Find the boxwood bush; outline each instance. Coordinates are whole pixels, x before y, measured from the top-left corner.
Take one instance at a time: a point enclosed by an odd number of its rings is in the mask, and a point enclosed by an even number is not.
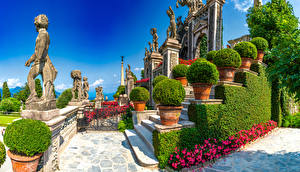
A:
[[[174,78],[185,77],[186,77],[187,69],[188,71],[188,66],[183,64],[178,64],[180,65],[176,65],[172,70],[172,73]]]
[[[157,84],[154,88],[153,91],[153,98],[155,102],[156,103],[161,105],[170,106],[180,106],[181,104],[184,100],[185,96],[185,92],[184,88],[180,82],[176,80],[172,79],[165,79]]]
[[[20,110],[21,103],[18,99],[10,97],[3,99],[0,104],[0,110],[4,111],[5,112],[19,112]]]
[[[250,42],[244,41],[239,43],[234,46],[234,50],[235,50],[239,53],[242,58],[249,58],[256,59],[257,57],[257,50],[256,46],[252,43]]]
[[[46,124],[38,120],[26,119],[22,119],[14,122],[7,127],[5,131],[4,138],[4,142],[5,144],[13,153],[26,156],[32,156],[46,151],[48,148],[51,142],[51,134],[52,134],[50,130]]]
[[[0,140],[0,168],[2,166],[6,159],[6,150],[4,145]]]
[[[215,65],[205,60],[206,61],[201,60],[197,60],[188,68],[187,77],[188,81],[191,83],[201,83],[216,84],[219,78],[219,73]]]
[[[216,53],[213,63],[214,62],[215,65],[219,67],[230,67],[239,68],[241,65],[241,58],[238,52],[232,49],[228,48],[220,50]]]
[[[130,94],[130,100],[133,101],[142,101],[146,102],[148,101],[150,97],[150,93],[149,92],[146,88],[142,87],[137,87],[133,89]]]
[[[265,39],[261,37],[257,37],[253,38],[250,42],[254,44],[256,46],[257,50],[259,50],[266,51],[268,47],[268,41]]]
[[[212,61],[214,58],[217,52],[217,51],[212,50],[214,51],[209,51],[207,54],[207,58],[205,58],[209,61]]]
[[[157,86],[156,85],[156,84],[165,79],[170,79],[168,77],[163,75],[158,75],[160,76],[155,77],[153,83],[153,87]]]

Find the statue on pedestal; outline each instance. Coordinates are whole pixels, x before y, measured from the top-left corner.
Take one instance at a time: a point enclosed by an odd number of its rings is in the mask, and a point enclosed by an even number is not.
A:
[[[72,102],[78,102],[82,100],[82,82],[81,71],[79,70],[73,70],[71,73],[71,77],[73,80],[72,97],[71,103]]]
[[[152,51],[154,52],[158,52],[158,40],[157,29],[155,28],[151,28],[150,32],[153,37],[152,44]]]
[[[177,39],[176,38],[176,33],[177,35],[176,29],[175,14],[170,5],[169,8],[167,11],[167,15],[169,16],[170,20],[170,25],[167,30],[167,38]]]
[[[149,53],[150,54],[149,50],[145,47],[145,57],[148,57]]]
[[[102,105],[103,100],[104,102],[103,88],[100,86],[95,88],[96,92],[95,104],[95,108],[98,109],[100,109]]]
[[[89,90],[89,84],[87,80],[89,79],[87,77],[83,77],[83,98],[84,100],[88,100],[89,96],[88,92]]]
[[[35,46],[35,51],[28,61],[26,61],[25,66],[29,67],[33,63],[30,70],[27,78],[27,82],[30,90],[30,94],[26,102],[26,106],[27,110],[48,110],[55,109],[56,105],[54,93],[54,80],[56,79],[57,71],[51,61],[48,55],[48,50],[50,42],[49,35],[47,31],[48,25],[48,19],[46,15],[42,14],[36,17],[34,21],[35,26],[38,33]],[[35,78],[41,74],[43,82],[44,89],[43,94],[41,98],[38,97],[35,88]]]
[[[181,6],[187,6],[189,9],[189,14],[196,12],[198,10],[204,6],[203,2],[201,1],[203,0],[177,0],[176,7],[178,8],[180,3]]]
[[[153,51],[153,47],[151,43],[152,42],[148,42],[149,46],[149,52],[152,53]]]

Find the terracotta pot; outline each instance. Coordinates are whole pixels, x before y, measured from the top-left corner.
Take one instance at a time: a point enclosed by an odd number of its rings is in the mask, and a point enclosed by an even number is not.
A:
[[[36,172],[37,168],[40,158],[42,155],[42,153],[31,157],[18,155],[14,154],[8,150],[7,153],[11,160],[12,164],[13,172]]]
[[[240,67],[240,69],[246,69],[250,70],[250,65],[251,67],[252,61],[254,59],[250,58],[246,58],[242,57],[241,60],[242,58],[242,63]]]
[[[187,78],[185,77],[180,77],[178,78],[174,78],[177,80],[181,82],[182,86],[187,86],[188,84]]]
[[[160,106],[162,105],[158,106],[159,110],[159,112],[161,123],[162,125],[166,125],[169,126],[177,124],[179,120],[183,106]]]
[[[203,83],[194,83],[192,84],[193,88],[194,94],[196,100],[205,100],[209,99],[209,97],[212,86],[211,84]]]
[[[135,101],[133,102],[135,111],[144,111],[146,102],[142,101]]]
[[[255,60],[259,60],[257,61],[263,62],[264,52],[262,50],[258,50],[257,53],[257,59]]]
[[[228,81],[232,82],[234,78],[235,72],[236,69],[233,67],[218,67],[220,81]]]
[[[117,99],[119,98],[114,98],[115,101],[119,100]]]

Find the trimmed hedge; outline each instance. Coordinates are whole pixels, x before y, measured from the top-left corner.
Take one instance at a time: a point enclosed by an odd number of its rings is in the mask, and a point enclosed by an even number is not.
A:
[[[188,69],[187,76],[189,83],[201,83],[216,84],[219,78],[219,73],[215,65],[214,64],[207,61],[200,60],[196,60]]]
[[[219,67],[230,67],[239,68],[241,65],[241,58],[238,52],[232,49],[229,48],[218,50],[214,58],[214,64]]]
[[[142,87],[137,87],[133,89],[130,94],[130,100],[133,101],[142,101],[146,102],[148,101],[150,97],[150,93],[149,92],[146,88]]]
[[[244,41],[239,43],[234,46],[234,50],[235,50],[239,53],[242,58],[249,58],[256,59],[257,57],[257,50],[256,46],[252,43],[250,42]]]
[[[153,91],[153,98],[155,102],[156,103],[161,105],[170,106],[180,106],[181,104],[184,100],[185,96],[185,92],[184,88],[180,82],[176,80],[172,79],[165,79],[157,84],[154,88]]]
[[[163,80],[168,79],[170,79],[168,77],[163,75],[158,75],[160,76],[155,77],[153,81],[153,87],[155,87],[157,83],[158,83]]]
[[[253,124],[270,121],[271,117],[271,90],[270,88],[262,66],[259,66],[259,77],[250,73],[236,73],[235,80],[243,84],[243,87],[231,86],[216,86],[215,95],[217,99],[223,99],[225,104],[209,105],[199,105],[191,104],[188,109],[189,119],[196,123],[196,128],[189,128],[178,131],[173,131],[166,133],[158,133],[157,131],[153,132],[153,143],[155,150],[155,154],[158,159],[160,164],[160,168],[164,168],[167,164],[170,154],[174,151],[175,147],[182,148],[192,149],[194,145],[202,143],[205,139],[211,138],[215,138],[219,140],[223,140],[241,130],[247,130],[251,128]]]
[[[206,59],[209,61],[213,61],[213,60],[216,55],[217,51],[213,51],[215,50],[208,52],[207,55]]]
[[[2,166],[6,159],[6,150],[4,145],[0,140],[0,168]]]
[[[4,142],[7,147],[13,152],[20,155],[31,156],[41,153],[45,152],[47,150],[51,143],[51,137],[52,133],[48,127],[45,123],[38,120],[26,119],[22,119],[14,122],[7,127],[5,131],[4,138]]]
[[[257,37],[253,38],[250,42],[252,43],[256,46],[257,50],[261,50],[263,51],[267,50],[268,46],[268,41],[265,39],[261,37]]]
[[[186,77],[187,72],[188,70],[188,66],[187,66],[183,64],[178,64],[180,65],[176,65],[172,70],[172,73],[174,78],[185,77]]]

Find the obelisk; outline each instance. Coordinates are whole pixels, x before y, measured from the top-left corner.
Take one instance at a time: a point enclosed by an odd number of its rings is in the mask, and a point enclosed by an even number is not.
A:
[[[124,73],[123,62],[124,64],[123,60],[124,56],[121,56],[121,85],[124,86],[125,85],[124,80]]]

